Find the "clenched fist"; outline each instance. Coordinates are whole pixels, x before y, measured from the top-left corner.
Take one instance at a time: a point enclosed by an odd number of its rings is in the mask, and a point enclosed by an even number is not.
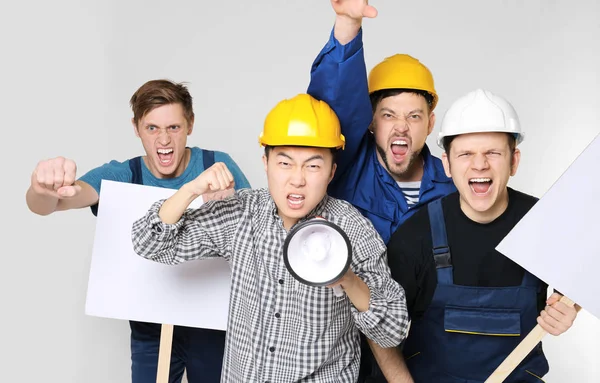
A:
[[[345,16],[351,19],[362,19],[363,17],[372,18],[376,17],[378,12],[374,7],[368,4],[368,0],[331,0],[332,6],[337,15],[341,16]]]
[[[39,162],[34,171],[31,178],[31,187],[36,193],[44,195],[50,195],[59,198],[70,198],[75,196],[81,191],[81,187],[75,183],[77,167],[74,161],[63,157],[59,157]]]
[[[197,196],[207,193],[211,193],[224,191],[233,190],[234,186],[234,177],[224,163],[220,162],[219,161],[203,172],[195,179],[185,185],[188,191]]]

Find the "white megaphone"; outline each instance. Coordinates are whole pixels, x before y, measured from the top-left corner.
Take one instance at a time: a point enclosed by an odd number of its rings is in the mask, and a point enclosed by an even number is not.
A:
[[[326,286],[334,283],[344,276],[350,266],[352,257],[352,248],[348,236],[336,225],[320,217],[317,217],[298,224],[288,235],[284,243],[283,254],[285,265],[292,276],[302,283],[312,286]],[[333,289],[336,296],[343,296],[343,291],[340,286],[335,286]]]

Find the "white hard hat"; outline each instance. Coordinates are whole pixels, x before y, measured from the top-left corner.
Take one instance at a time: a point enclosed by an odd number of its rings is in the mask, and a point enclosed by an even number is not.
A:
[[[508,101],[501,97],[483,89],[477,89],[461,97],[452,104],[444,115],[437,141],[438,146],[443,147],[443,138],[449,136],[471,133],[494,132],[505,132],[515,134],[517,144],[521,143],[524,137],[516,111]]]

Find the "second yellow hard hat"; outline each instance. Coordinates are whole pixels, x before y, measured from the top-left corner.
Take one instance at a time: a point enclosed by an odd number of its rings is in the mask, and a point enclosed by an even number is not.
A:
[[[369,93],[385,89],[412,89],[424,91],[430,94],[433,99],[431,109],[432,111],[435,107],[439,98],[435,90],[433,77],[429,69],[418,60],[407,54],[397,54],[386,58],[372,69],[368,77],[368,83]]]

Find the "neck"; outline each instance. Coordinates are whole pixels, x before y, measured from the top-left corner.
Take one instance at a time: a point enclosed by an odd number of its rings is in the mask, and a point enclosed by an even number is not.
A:
[[[461,196],[460,201],[460,207],[463,213],[470,219],[475,222],[482,224],[486,224],[491,222],[495,220],[507,210],[509,202],[508,191],[505,187],[503,192],[499,194],[495,203],[488,210],[482,211],[478,211],[472,208]]]
[[[287,217],[283,217],[280,215],[281,220],[282,218],[283,223],[283,227],[288,231],[299,221],[298,219],[294,219]]]

